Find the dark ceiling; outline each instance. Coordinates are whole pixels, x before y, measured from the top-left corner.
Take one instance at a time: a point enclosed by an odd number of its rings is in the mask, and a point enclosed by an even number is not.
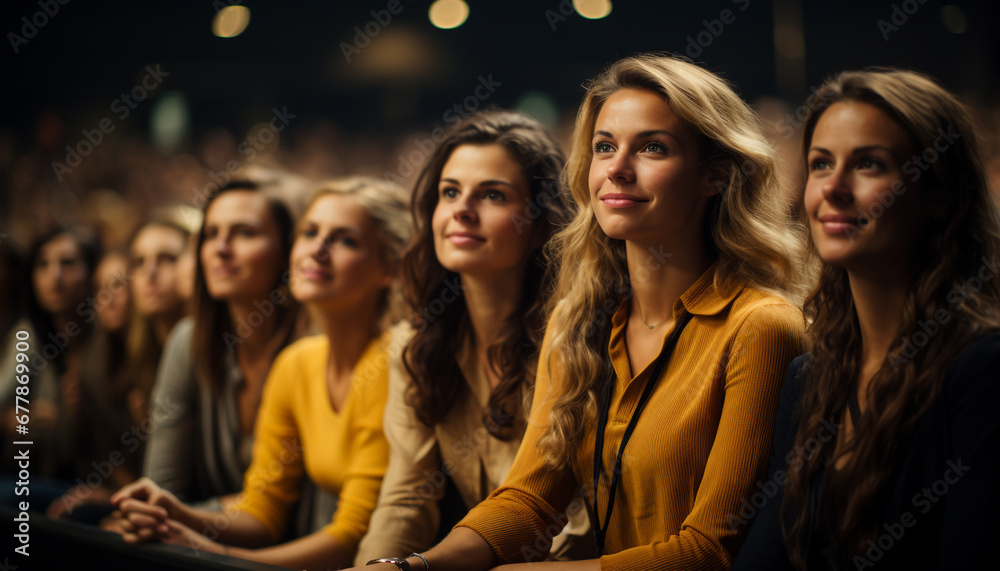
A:
[[[185,94],[195,131],[218,125],[241,130],[275,106],[324,117],[350,129],[398,131],[439,123],[443,112],[474,90],[481,76],[500,83],[489,102],[509,106],[527,91],[546,92],[562,109],[572,111],[582,95],[580,84],[616,58],[644,50],[686,53],[737,84],[747,100],[778,93],[795,103],[826,76],[838,70],[875,65],[903,66],[928,72],[951,88],[984,104],[1000,102],[1000,3],[993,1],[955,2],[968,23],[965,33],[951,33],[944,24],[945,3],[933,0],[820,2],[785,0],[712,0],[701,2],[661,2],[616,0],[610,17],[592,21],[567,12],[571,0],[509,2],[468,0],[472,12],[466,24],[455,30],[437,30],[427,20],[428,1],[399,0],[402,11],[384,25],[374,23],[390,1],[277,3],[247,0],[252,19],[245,33],[229,40],[212,36],[211,21],[221,2],[108,2],[36,0],[3,3],[0,20],[6,38],[0,58],[5,113],[0,128],[26,137],[41,112],[52,109],[69,123],[107,110],[110,103],[136,85],[148,64],[159,64],[168,74],[162,88]],[[775,9],[801,23],[805,57],[796,64],[805,72],[780,88],[775,66]],[[348,63],[343,51],[366,26],[379,32]],[[24,44],[11,35],[24,33],[24,19],[48,20]],[[36,16],[45,8],[57,7],[55,16]],[[132,129],[140,131],[146,124],[138,120]],[[721,23],[726,9],[730,23]]]

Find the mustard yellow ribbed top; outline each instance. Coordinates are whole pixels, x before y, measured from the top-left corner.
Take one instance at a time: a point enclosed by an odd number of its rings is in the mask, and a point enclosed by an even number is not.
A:
[[[741,499],[750,496],[765,476],[781,382],[791,360],[804,351],[804,324],[801,312],[785,299],[749,287],[721,296],[712,283],[713,266],[688,289],[672,308],[676,320],[684,311],[693,314],[664,373],[660,378],[625,450],[616,501],[607,534],[601,569],[728,569],[747,530],[734,516],[739,513]],[[582,380],[567,379],[548,369],[551,338],[548,333],[543,344],[530,423],[514,464],[504,484],[457,525],[471,528],[487,541],[501,563],[538,559],[539,545],[564,520],[561,514],[574,490],[579,490],[592,503],[595,429],[590,426],[582,442],[577,443],[573,466],[559,470],[546,466],[535,446],[548,424],[553,402],[565,384]],[[608,505],[608,483],[619,445],[653,367],[632,375],[624,341],[629,304],[625,303],[614,313],[608,351],[617,376],[602,453],[605,473],[610,476],[600,484],[598,495],[602,522]],[[664,331],[664,346],[672,331]]]

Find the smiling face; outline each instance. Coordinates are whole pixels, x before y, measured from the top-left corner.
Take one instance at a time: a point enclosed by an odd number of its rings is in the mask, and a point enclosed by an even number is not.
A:
[[[270,215],[266,199],[260,194],[250,191],[230,191],[220,195],[211,204],[205,214],[200,259],[208,291],[212,298],[228,301],[248,302],[267,299],[278,280],[286,253],[282,251],[282,242],[277,225]]]
[[[186,236],[177,229],[158,225],[149,225],[138,233],[132,243],[130,255],[132,286],[136,309],[141,315],[148,316],[167,314],[179,310],[182,304],[182,299],[178,290],[177,260],[186,247]]]
[[[906,159],[914,154],[914,146],[906,130],[879,108],[866,103],[847,101],[832,104],[818,120],[808,150],[808,177],[804,199],[813,241],[820,257],[825,262],[851,269],[867,269],[881,272],[901,262],[906,263],[914,257],[913,248],[926,216],[918,184],[904,177],[903,169]]]
[[[651,90],[621,89],[610,96],[603,105],[595,121],[592,157],[589,178],[591,200],[597,221],[608,237],[636,242],[672,241],[671,236],[700,240],[708,198],[717,192],[707,169],[700,167],[698,143],[695,133],[670,107],[663,97]]]
[[[495,144],[473,145],[469,144],[456,147],[443,167],[439,181],[438,200],[432,219],[432,229],[437,260],[447,269],[465,275],[500,273],[526,268],[534,250],[541,246],[536,223],[523,223],[531,191],[523,170],[513,155],[503,146]]]
[[[381,291],[390,285],[391,278],[383,258],[381,241],[375,221],[351,195],[325,194],[315,200],[300,222],[291,255],[291,292],[297,300],[331,310],[335,307],[349,309],[371,302],[376,302]]]

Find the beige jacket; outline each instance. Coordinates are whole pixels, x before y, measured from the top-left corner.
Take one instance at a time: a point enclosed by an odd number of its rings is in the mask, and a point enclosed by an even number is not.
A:
[[[391,448],[389,465],[384,478],[378,504],[372,516],[368,533],[360,544],[355,564],[360,566],[377,557],[403,556],[430,549],[438,531],[440,516],[437,502],[445,492],[445,473],[451,476],[466,506],[472,508],[500,486],[512,466],[523,432],[511,441],[504,442],[490,436],[483,423],[482,414],[488,403],[490,391],[488,380],[469,343],[458,359],[468,390],[460,396],[445,419],[433,427],[427,427],[416,418],[414,410],[406,403],[406,393],[411,379],[402,363],[401,352],[412,335],[412,329],[404,324],[395,328],[392,342],[388,401],[384,419],[385,433]],[[570,521],[553,543],[552,557],[563,559],[593,557],[593,542],[586,509],[570,509]]]

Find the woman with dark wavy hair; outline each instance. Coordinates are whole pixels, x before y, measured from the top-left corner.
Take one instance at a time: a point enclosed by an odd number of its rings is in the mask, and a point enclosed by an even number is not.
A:
[[[650,54],[621,59],[590,83],[578,116],[566,172],[567,187],[579,209],[571,223],[555,237],[562,260],[552,313],[541,348],[530,421],[515,461],[503,485],[468,514],[439,545],[418,557],[392,563],[401,568],[469,571],[513,563],[512,569],[727,569],[746,532],[730,518],[764,474],[783,373],[804,347],[802,312],[785,296],[796,290],[801,244],[789,230],[788,212],[776,184],[774,150],[767,144],[759,119],[724,80],[699,66],[669,56]],[[548,541],[562,526],[575,491],[587,499],[597,549],[576,561],[538,562],[548,554]]]
[[[391,376],[385,425],[391,448],[391,459],[369,535],[363,541],[356,561],[361,564],[376,556],[403,555],[429,548],[436,537],[441,517],[437,501],[444,496],[446,476],[451,476],[465,505],[471,507],[487,497],[502,482],[511,465],[525,429],[523,402],[533,386],[540,339],[556,266],[545,258],[544,245],[573,213],[566,197],[560,194],[558,181],[564,158],[553,138],[539,123],[517,112],[496,110],[477,113],[451,129],[418,175],[412,205],[416,234],[403,260],[404,290],[413,309],[409,327],[397,331],[396,345],[405,349]],[[581,509],[575,529],[587,528]]]
[[[814,250],[822,263],[821,280],[806,302],[812,351],[792,363],[783,389],[770,472],[774,491],[785,490],[762,508],[735,569],[979,569],[996,565],[992,542],[1000,533],[1000,420],[995,409],[1000,400],[1000,281],[997,277],[1000,233],[996,207],[988,192],[979,140],[969,113],[954,96],[927,77],[909,71],[871,70],[841,73],[822,86],[804,128],[804,150],[808,173],[804,199]]]

